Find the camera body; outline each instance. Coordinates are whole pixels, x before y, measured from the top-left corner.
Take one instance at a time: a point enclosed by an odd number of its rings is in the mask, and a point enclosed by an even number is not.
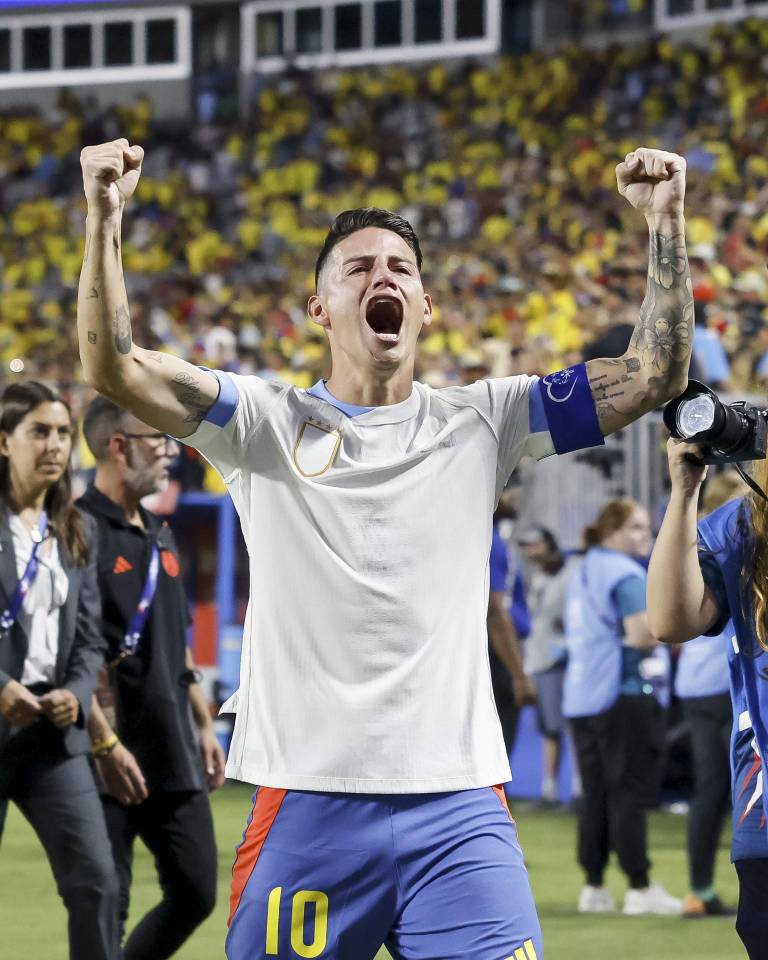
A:
[[[685,392],[679,397],[665,405],[663,415],[664,423],[674,437],[696,443],[701,447],[703,463],[718,464],[736,463],[765,458],[768,452],[768,409],[755,406],[745,401],[737,401],[730,404],[723,403],[711,389],[695,380],[690,380]]]

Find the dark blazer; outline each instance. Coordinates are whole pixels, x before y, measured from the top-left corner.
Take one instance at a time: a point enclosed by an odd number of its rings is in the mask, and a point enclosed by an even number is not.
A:
[[[89,752],[90,743],[85,726],[100,669],[103,664],[106,647],[101,631],[101,605],[97,581],[97,544],[96,525],[92,518],[82,513],[86,529],[86,535],[90,548],[88,562],[83,566],[76,565],[62,540],[58,539],[60,560],[69,580],[67,599],[60,612],[59,647],[53,686],[72,690],[80,704],[80,713],[75,723],[65,730],[55,732],[60,736],[65,752],[72,756]],[[18,621],[7,636],[0,635],[0,689],[11,679],[20,681],[28,648],[28,636]],[[0,504],[0,610],[6,609],[18,581],[14,547],[6,509]],[[0,754],[9,739],[10,724],[0,716]],[[46,718],[37,722],[51,726]]]

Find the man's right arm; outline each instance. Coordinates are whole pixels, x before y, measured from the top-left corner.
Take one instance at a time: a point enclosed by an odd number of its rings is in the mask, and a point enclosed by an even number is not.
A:
[[[133,343],[129,308],[123,276],[121,249],[121,223],[124,206],[135,190],[140,174],[144,151],[138,146],[130,147],[126,139],[84,149],[80,155],[88,209],[84,258],[78,293],[78,333],[80,354],[87,383],[144,422],[164,433],[183,438],[193,434],[218,396],[219,384],[214,376],[177,357],[144,349]]]

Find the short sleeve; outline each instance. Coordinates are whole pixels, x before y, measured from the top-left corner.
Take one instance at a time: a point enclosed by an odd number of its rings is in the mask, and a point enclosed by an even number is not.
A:
[[[732,501],[698,523],[698,559],[704,582],[712,594],[718,609],[717,621],[705,632],[709,637],[721,634],[732,615],[729,601],[724,566],[737,571],[740,567],[740,557],[739,550],[741,538],[737,535],[739,501]]]
[[[245,377],[222,371],[206,371],[219,381],[219,396],[194,433],[180,441],[198,450],[214,467],[226,482],[235,472],[241,463],[246,445],[273,402],[290,387],[276,381],[266,381],[254,376]]]
[[[494,528],[489,562],[490,568],[490,592],[505,592],[506,588],[509,566],[507,550],[506,546],[498,531]]]
[[[620,581],[612,590],[611,596],[618,613],[621,619],[646,611],[646,583],[642,577],[631,574]]]
[[[599,424],[584,364],[542,378],[521,376],[480,381],[488,386],[490,404],[489,413],[499,439],[499,465],[501,471],[507,478],[521,457],[526,455],[538,460],[556,453],[565,453],[601,444],[604,440]]]

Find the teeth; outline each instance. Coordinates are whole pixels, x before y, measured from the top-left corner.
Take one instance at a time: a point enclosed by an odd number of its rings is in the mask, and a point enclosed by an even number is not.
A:
[[[382,341],[395,343],[399,341],[399,334],[395,333],[375,333],[375,336]]]

